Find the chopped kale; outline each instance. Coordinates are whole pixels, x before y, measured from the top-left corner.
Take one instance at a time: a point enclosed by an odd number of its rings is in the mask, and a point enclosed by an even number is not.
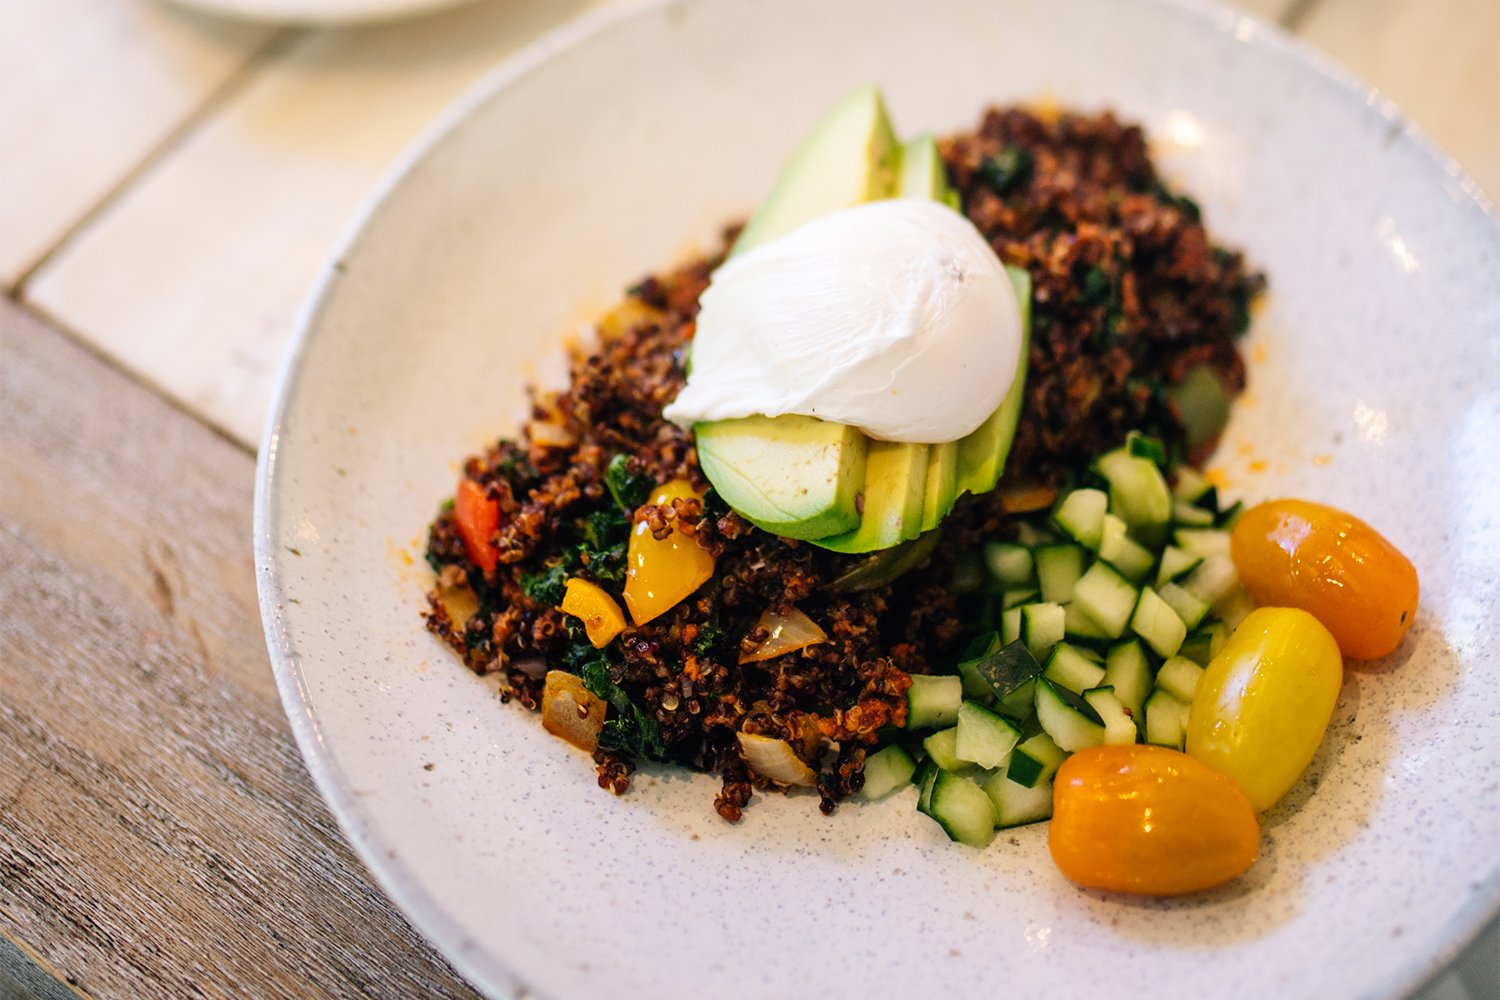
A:
[[[566,584],[569,574],[566,563],[559,563],[538,574],[524,574],[520,576],[519,582],[523,592],[527,597],[539,604],[549,607],[555,607],[562,603],[566,590]]]
[[[984,180],[997,194],[1004,195],[1017,186],[1029,176],[1033,167],[1033,158],[1025,148],[1016,144],[1011,144],[1002,149],[997,155],[985,158],[981,169]]]
[[[631,511],[645,502],[656,484],[652,477],[641,470],[641,464],[635,459],[622,453],[611,459],[606,471],[606,483],[615,501],[623,511]]]
[[[666,749],[659,724],[629,698],[625,691],[611,678],[609,661],[601,656],[584,664],[581,675],[585,686],[591,693],[609,702],[615,713],[605,724],[599,735],[599,746],[603,749],[627,754],[633,757],[659,760],[666,759]]]

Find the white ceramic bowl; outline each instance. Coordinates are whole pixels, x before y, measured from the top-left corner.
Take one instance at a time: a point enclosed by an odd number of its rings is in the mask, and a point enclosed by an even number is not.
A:
[[[1459,171],[1389,107],[1273,29],[1216,7],[1158,0],[688,0],[644,3],[572,25],[501,68],[406,160],[339,251],[308,310],[262,448],[256,536],[262,607],[278,681],[309,767],[372,871],[418,927],[484,991],[553,998],[976,996],[1377,998],[1403,996],[1461,947],[1500,905],[1500,639],[1500,227]],[[1146,123],[1166,175],[1202,202],[1211,231],[1268,272],[1272,291],[1250,339],[1251,381],[1220,454],[1232,491],[1251,501],[1286,494],[1333,503],[1369,519],[1416,561],[1424,584],[1418,622],[1396,654],[1373,670],[1350,673],[1324,746],[1301,784],[1265,818],[1261,858],[1243,879],[1192,898],[1157,900],[1075,889],[1050,864],[1043,825],[1008,832],[983,852],[955,845],[914,809],[911,789],[876,805],[850,801],[825,819],[810,795],[758,796],[737,826],[712,812],[716,778],[647,766],[621,799],[595,788],[591,763],[467,671],[421,627],[424,529],[466,455],[506,429],[541,356],[640,277],[710,243],[718,226],[751,210],[804,130],[844,91],[878,81],[901,132],[972,128],[986,104],[1044,99]]]

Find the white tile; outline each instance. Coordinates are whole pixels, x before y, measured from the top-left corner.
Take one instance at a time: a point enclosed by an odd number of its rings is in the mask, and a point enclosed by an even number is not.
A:
[[[588,0],[496,0],[417,21],[375,28],[310,33],[282,55],[51,259],[26,287],[26,299],[247,445],[257,443],[277,366],[297,310],[331,244],[394,158],[447,104],[502,58],[581,11]]]
[[[245,26],[181,12],[149,0],[5,0],[0,3],[0,288],[8,289],[234,73],[271,34],[268,28]]]
[[[1495,0],[1318,0],[1302,26],[1301,35],[1383,92],[1459,162],[1495,202],[1500,202],[1500,3]]]

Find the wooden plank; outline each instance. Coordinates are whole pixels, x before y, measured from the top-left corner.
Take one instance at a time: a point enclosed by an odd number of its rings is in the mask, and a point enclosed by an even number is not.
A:
[[[8,0],[0,5],[0,288],[9,289],[239,69],[271,33],[270,29],[207,18],[149,0]]]
[[[1385,94],[1457,160],[1494,203],[1500,204],[1500,3],[1495,0],[1318,0],[1301,24],[1300,34]]]
[[[26,288],[28,300],[244,443],[257,443],[274,378],[296,312],[334,239],[392,161],[438,113],[497,62],[587,7],[592,0],[557,0],[547,3],[488,2],[412,22],[378,28],[310,33],[281,57],[57,255]]]
[[[116,997],[476,997],[404,922],[356,860],[302,765],[274,688],[258,619],[250,547],[252,457],[0,298],[0,565],[0,602],[6,609],[0,633],[0,933],[25,946],[89,995]]]

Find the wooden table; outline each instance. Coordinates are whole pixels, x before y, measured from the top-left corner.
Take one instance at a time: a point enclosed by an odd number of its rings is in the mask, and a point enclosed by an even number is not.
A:
[[[4,619],[0,629],[0,997],[476,997],[404,921],[355,858],[307,775],[273,685],[257,612],[250,545],[254,450],[292,318],[326,249],[384,169],[434,115],[493,64],[599,0],[492,0],[408,23],[356,29],[269,28],[215,20],[144,0],[2,0],[0,10],[0,549]],[[1385,91],[1445,146],[1492,197],[1500,195],[1500,4],[1493,0],[1242,0],[1242,8],[1297,32]],[[1423,993],[1425,1000],[1500,997],[1500,937],[1493,933]]]

